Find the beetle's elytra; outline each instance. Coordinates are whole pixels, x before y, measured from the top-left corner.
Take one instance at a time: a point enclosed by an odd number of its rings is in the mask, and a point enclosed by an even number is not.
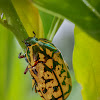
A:
[[[65,100],[69,95],[71,91],[72,86],[71,79],[67,66],[64,61],[60,52],[53,44],[46,39],[38,39],[34,37],[30,37],[25,40],[24,41],[27,47],[26,53],[23,55],[19,54],[19,58],[25,58],[25,59],[28,63],[28,65],[24,73],[25,75],[29,69],[29,71],[32,77],[32,89],[35,84],[35,92],[39,91],[38,92],[42,98],[44,100]]]

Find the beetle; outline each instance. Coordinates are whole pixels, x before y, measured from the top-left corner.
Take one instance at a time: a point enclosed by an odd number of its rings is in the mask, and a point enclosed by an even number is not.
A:
[[[70,93],[72,88],[72,84],[70,74],[68,70],[68,66],[64,60],[61,54],[60,50],[59,50],[55,47],[53,43],[52,43],[46,39],[42,38],[39,39],[34,36],[35,37],[29,37],[25,40],[23,41],[25,44],[27,48],[26,53],[23,55],[20,53],[18,57],[19,58],[25,58],[25,59],[28,63],[28,65],[24,73],[25,75],[29,69],[32,79],[32,89],[35,85],[35,92],[38,92],[42,98],[44,100],[64,100],[68,97]]]

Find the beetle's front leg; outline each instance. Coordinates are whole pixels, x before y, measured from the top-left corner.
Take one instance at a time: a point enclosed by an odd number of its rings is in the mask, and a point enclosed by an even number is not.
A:
[[[27,66],[24,72],[25,75],[27,73],[29,69],[28,66]]]
[[[30,68],[32,68],[32,66],[30,65],[28,65],[25,70],[24,73],[25,75],[27,73]]]
[[[26,57],[26,53],[22,55],[21,56],[22,53],[23,52],[19,53],[18,58],[25,58]]]

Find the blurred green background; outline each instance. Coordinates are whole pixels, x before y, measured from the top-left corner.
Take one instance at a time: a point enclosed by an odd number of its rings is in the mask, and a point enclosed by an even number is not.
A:
[[[100,0],[64,0],[47,0],[49,1],[43,0],[0,0],[0,100],[33,100],[33,99],[37,100],[41,100],[40,96],[32,90],[32,84],[30,74],[28,73],[24,76],[24,71],[27,65],[27,64],[24,59],[18,59],[18,55],[20,52],[24,53],[26,48],[24,44],[23,45],[22,40],[24,40],[28,37],[33,37],[33,30],[36,34],[36,38],[45,38],[52,41],[61,52],[65,60],[68,64],[72,79],[72,84],[73,86],[72,91],[70,95],[67,99],[68,100],[83,100],[96,100],[100,100],[100,44]],[[69,20],[64,20],[64,19],[68,19]],[[67,21],[70,20],[71,22]]]
[[[31,77],[29,73],[29,72],[25,75],[24,76],[24,71],[27,65],[26,61],[23,59],[18,59],[18,54],[23,51],[13,34],[7,29],[1,25],[0,26],[0,47],[1,45],[0,54],[0,67],[1,65],[0,74],[0,100],[42,100],[38,93],[35,93],[33,88],[33,92],[32,90],[32,84]],[[54,44],[60,49],[65,60],[68,63],[72,79],[73,85],[72,91],[70,96],[69,96],[67,100],[82,100],[81,93],[81,86],[76,82],[75,77],[73,72],[72,61],[72,55],[74,43],[74,24],[68,21],[64,21],[54,38],[53,41]],[[66,25],[67,27],[67,28],[65,27]]]

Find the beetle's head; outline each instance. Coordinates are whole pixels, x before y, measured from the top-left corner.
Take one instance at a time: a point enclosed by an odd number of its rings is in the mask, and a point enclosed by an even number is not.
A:
[[[26,46],[30,46],[34,44],[38,41],[38,39],[34,37],[28,37],[27,39],[22,42],[24,42]]]

